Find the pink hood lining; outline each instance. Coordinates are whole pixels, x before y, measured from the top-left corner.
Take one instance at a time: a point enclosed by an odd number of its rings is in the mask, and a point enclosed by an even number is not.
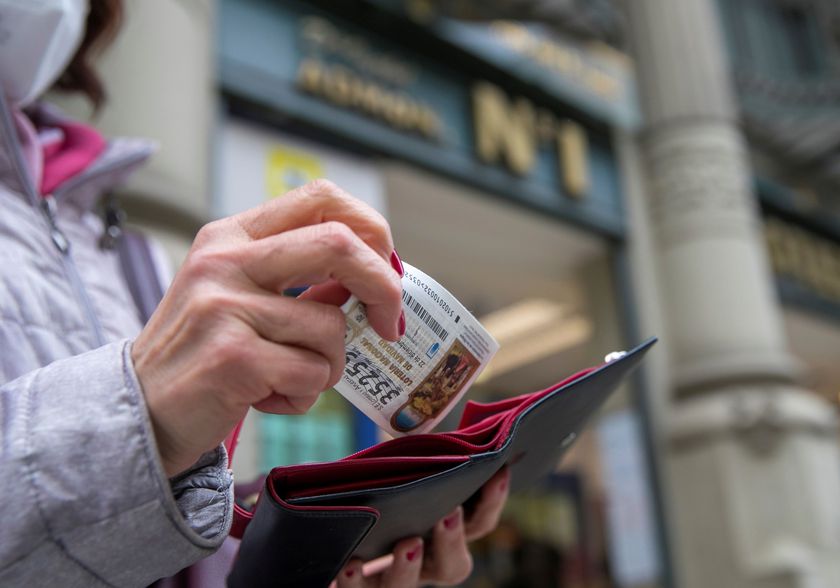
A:
[[[63,134],[63,139],[42,147],[43,167],[40,188],[41,194],[50,194],[63,183],[85,170],[89,166],[102,154],[106,147],[106,140],[93,128],[80,123],[72,122],[60,122],[57,127]]]
[[[21,147],[32,178],[41,195],[50,194],[62,184],[85,170],[106,150],[107,143],[100,133],[93,128],[82,123],[66,120],[34,121],[24,113],[17,111],[13,113],[20,140]],[[60,139],[44,144],[39,137],[38,132],[47,129],[57,129]]]

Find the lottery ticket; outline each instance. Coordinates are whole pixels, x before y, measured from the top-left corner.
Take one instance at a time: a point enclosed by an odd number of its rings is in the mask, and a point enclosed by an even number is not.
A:
[[[406,323],[406,334],[396,343],[381,338],[368,324],[365,306],[353,296],[342,306],[346,319],[345,345],[346,367],[341,379],[334,388],[385,431],[394,436],[427,432],[440,422],[473,383],[500,347],[495,340],[460,302],[432,278],[405,262],[402,299]]]

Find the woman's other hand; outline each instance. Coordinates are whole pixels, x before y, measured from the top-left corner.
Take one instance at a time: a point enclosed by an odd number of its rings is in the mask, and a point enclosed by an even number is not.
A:
[[[306,413],[321,392],[335,385],[344,369],[344,318],[338,306],[350,291],[366,304],[370,324],[384,339],[397,340],[405,326],[401,308],[400,268],[389,227],[382,215],[327,181],[316,181],[256,208],[209,224],[200,230],[184,263],[150,321],[132,345],[132,360],[145,396],[164,468],[169,476],[179,473],[221,442],[251,406],[263,411],[281,414]],[[285,288],[313,284],[298,300],[280,295]]]
[[[409,588],[424,585],[437,585],[448,586],[460,584],[467,579],[472,571],[472,557],[466,543],[484,536],[494,529],[497,525],[508,494],[510,474],[505,467],[483,486],[480,499],[472,513],[465,520],[463,508],[459,507],[435,525],[430,541],[427,545],[418,537],[403,540],[396,545],[392,554],[367,563],[356,560],[349,562],[339,575],[331,588]]]

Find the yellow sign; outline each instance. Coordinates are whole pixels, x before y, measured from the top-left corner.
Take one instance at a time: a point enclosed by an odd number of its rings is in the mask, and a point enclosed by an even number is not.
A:
[[[266,161],[266,194],[268,199],[280,196],[311,181],[324,176],[324,171],[320,159],[304,151],[295,150],[284,147],[276,147],[269,152]]]

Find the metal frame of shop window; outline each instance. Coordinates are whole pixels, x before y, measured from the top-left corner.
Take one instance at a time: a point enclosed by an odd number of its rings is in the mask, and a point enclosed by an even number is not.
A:
[[[643,364],[631,377],[630,386],[631,399],[640,419],[640,428],[646,468],[645,475],[650,493],[654,521],[656,546],[658,550],[660,567],[660,583],[663,588],[673,588],[677,587],[673,566],[670,533],[666,520],[666,512],[663,488],[660,482],[663,477],[656,440],[654,435],[653,410],[649,397],[649,387],[647,375],[647,364]],[[626,243],[622,241],[611,244],[611,272],[615,283],[617,311],[625,341],[633,345],[652,334],[642,333],[636,312],[637,306],[635,301],[633,281],[630,269],[629,253]]]

